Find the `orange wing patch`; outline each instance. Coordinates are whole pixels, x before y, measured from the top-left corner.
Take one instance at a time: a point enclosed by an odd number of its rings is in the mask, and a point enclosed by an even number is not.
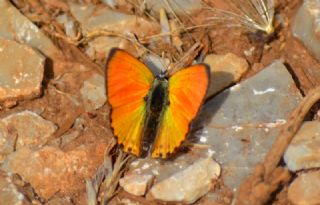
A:
[[[165,109],[162,121],[159,128],[158,134],[152,149],[152,157],[160,157],[165,158],[174,152],[176,148],[180,146],[185,139],[189,130],[190,124],[195,117],[201,105],[206,93],[209,81],[209,68],[205,65],[195,65],[177,72],[169,80],[168,94],[169,102],[170,103]]]
[[[124,151],[129,152],[139,157],[141,150],[141,140],[146,113],[146,103],[144,98],[148,93],[152,85],[154,77],[150,70],[145,65],[123,50],[117,49],[113,49],[110,53],[106,66],[106,83],[108,99],[112,109],[111,116],[111,125],[117,138],[118,144],[123,145]]]

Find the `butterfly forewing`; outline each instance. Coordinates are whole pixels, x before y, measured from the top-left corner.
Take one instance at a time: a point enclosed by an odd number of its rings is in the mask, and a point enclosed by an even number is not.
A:
[[[111,105],[111,124],[114,134],[117,138],[118,144],[124,145],[123,146],[124,151],[129,152],[135,155],[139,156],[141,151],[141,140],[146,113],[146,102],[144,98],[146,97],[153,83],[154,77],[150,70],[145,65],[123,50],[118,49],[114,49],[110,52],[106,67],[106,85],[109,104]]]
[[[206,94],[209,81],[209,68],[205,65],[200,64],[179,71],[169,78],[168,94],[169,102],[164,111],[163,117],[158,130],[158,134],[152,148],[152,157],[160,157],[165,158],[174,152],[176,148],[180,146],[185,139],[189,130],[190,124],[197,114],[198,111]]]

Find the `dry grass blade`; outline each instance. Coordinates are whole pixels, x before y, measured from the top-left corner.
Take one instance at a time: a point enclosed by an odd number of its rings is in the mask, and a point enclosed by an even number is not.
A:
[[[105,179],[102,185],[101,186],[101,190],[104,192],[101,192],[103,196],[103,200],[102,200],[101,204],[107,204],[109,201],[114,195],[118,186],[119,180],[126,168],[127,163],[130,161],[131,157],[127,154],[126,154],[119,149],[118,152],[116,160],[113,167],[112,173],[108,174]]]
[[[214,8],[209,6],[204,3],[206,9],[207,9],[213,13],[213,16],[208,18],[209,21],[213,21],[212,25],[217,25],[215,24],[223,23],[230,27],[241,27],[247,29],[252,32],[261,31],[271,35],[274,31],[273,20],[274,22],[274,4],[275,6],[274,0],[230,0],[230,2],[237,11],[237,13],[232,13],[234,12]]]
[[[90,205],[107,204],[109,200],[113,197],[116,192],[118,185],[119,180],[125,170],[127,162],[132,158],[118,149],[117,150],[116,154],[115,152],[116,159],[113,165],[112,160],[112,156],[111,151],[115,145],[115,140],[108,145],[106,149],[105,159],[102,165],[98,169],[95,175],[92,179],[86,179],[87,199],[87,204]]]
[[[112,149],[115,145],[115,142],[111,142],[107,147],[105,153],[105,158],[102,165],[99,167],[96,173],[92,179],[86,179],[86,184],[87,200],[87,204],[90,205],[97,205],[97,197],[99,189],[100,186],[104,179],[107,175],[111,175],[112,171],[112,160],[110,154],[110,153]]]

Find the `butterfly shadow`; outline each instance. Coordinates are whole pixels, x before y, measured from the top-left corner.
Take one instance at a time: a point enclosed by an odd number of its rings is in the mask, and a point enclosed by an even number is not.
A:
[[[225,100],[228,96],[230,91],[227,89],[235,84],[231,84],[233,85],[228,86],[212,96],[207,97],[196,118],[193,122],[190,128],[190,133],[187,140],[188,142],[195,143],[199,142],[199,137],[196,133],[203,129],[206,125],[210,124],[211,120],[215,114],[220,108],[223,104]],[[232,82],[234,79],[232,75],[229,73],[220,71],[218,72],[214,72],[213,75],[210,80],[214,80],[217,79],[221,82]]]

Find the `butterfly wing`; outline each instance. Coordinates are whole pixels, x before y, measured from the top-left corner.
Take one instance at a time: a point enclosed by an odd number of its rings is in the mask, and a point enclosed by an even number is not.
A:
[[[118,144],[123,145],[124,151],[130,152],[138,157],[140,154],[140,150],[141,140],[146,113],[146,102],[144,99],[147,95],[152,85],[154,77],[150,70],[142,63],[125,51],[116,48],[111,51],[106,66],[106,85],[109,104],[111,105],[111,124],[114,134],[117,138]]]
[[[176,148],[180,146],[185,139],[189,130],[190,124],[195,117],[201,105],[206,93],[209,81],[209,69],[206,65],[200,64],[179,71],[169,78],[168,87],[168,96],[169,104],[166,106],[156,139],[153,145],[152,152],[152,157],[160,157],[165,158],[169,155],[174,152]]]

